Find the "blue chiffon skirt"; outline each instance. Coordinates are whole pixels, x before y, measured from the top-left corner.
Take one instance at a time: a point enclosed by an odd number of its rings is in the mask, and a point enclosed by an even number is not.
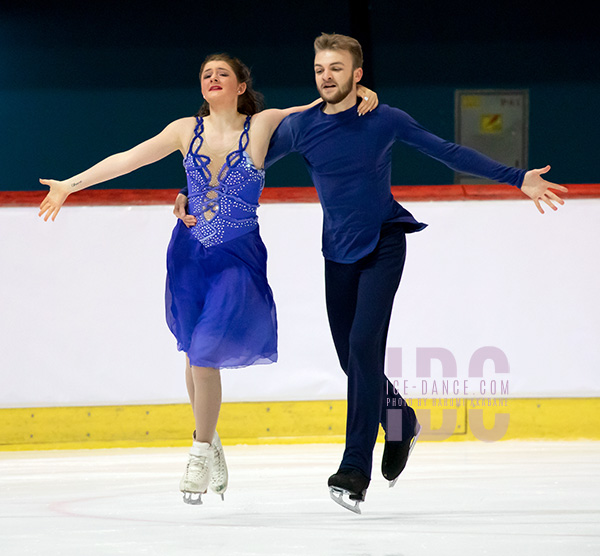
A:
[[[276,310],[271,289],[267,281],[266,272],[267,252],[257,229],[219,245],[206,248],[193,237],[189,229],[179,220],[173,232],[167,253],[166,314],[167,324],[177,340],[178,349],[187,353],[191,364],[196,366],[220,368],[235,368],[275,362],[277,358],[277,329]]]

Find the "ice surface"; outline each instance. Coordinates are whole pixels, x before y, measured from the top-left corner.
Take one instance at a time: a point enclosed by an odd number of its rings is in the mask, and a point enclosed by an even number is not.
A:
[[[224,502],[209,490],[202,506],[185,505],[177,487],[186,462],[186,449],[130,449],[24,452],[0,452],[0,555],[88,556],[105,555],[307,555],[398,556],[435,554],[452,555],[600,555],[600,442],[500,442],[494,443],[472,442],[419,442],[395,488],[389,489],[379,470],[382,446],[377,445],[373,477],[361,515],[356,515],[331,502],[326,485],[328,476],[336,471],[344,446],[337,444],[246,446],[225,446],[231,480]]]

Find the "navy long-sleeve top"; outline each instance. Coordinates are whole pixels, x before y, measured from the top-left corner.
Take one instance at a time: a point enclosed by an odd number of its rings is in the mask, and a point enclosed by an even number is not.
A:
[[[303,157],[318,193],[323,210],[323,232],[322,247],[325,258],[342,263],[352,263],[370,253],[377,245],[382,222],[401,222],[408,233],[422,230],[427,225],[417,221],[407,210],[394,200],[391,190],[391,150],[394,143],[400,141],[445,164],[453,170],[486,178],[520,187],[526,170],[508,167],[491,159],[472,149],[443,140],[425,129],[406,113],[384,104],[365,116],[358,116],[355,106],[341,113],[325,115],[320,104],[305,111],[293,114],[284,119],[273,135],[265,164],[266,168],[290,152],[299,152]]]

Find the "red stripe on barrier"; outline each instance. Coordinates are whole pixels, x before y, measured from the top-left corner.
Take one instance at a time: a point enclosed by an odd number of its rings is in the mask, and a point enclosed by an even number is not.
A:
[[[446,185],[424,186],[393,186],[391,189],[394,196],[399,202],[406,201],[502,200],[526,198],[518,189],[507,185]],[[66,205],[78,206],[143,205],[172,205],[178,193],[177,189],[95,189],[91,188],[77,193],[68,198]],[[318,203],[317,191],[312,187],[269,187],[264,189],[260,203]],[[0,191],[0,206],[26,207],[39,206],[47,191]],[[600,184],[568,184],[569,193],[559,195],[566,200],[578,198],[600,198]]]

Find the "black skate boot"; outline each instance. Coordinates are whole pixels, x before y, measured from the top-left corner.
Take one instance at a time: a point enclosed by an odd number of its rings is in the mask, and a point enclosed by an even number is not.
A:
[[[364,501],[367,489],[371,480],[365,476],[365,475],[356,469],[344,468],[340,468],[337,473],[331,476],[328,481],[328,485],[330,489],[330,496],[334,501],[343,507],[357,514],[361,513],[359,506],[360,502]],[[344,494],[348,497],[350,502],[344,500]]]
[[[389,481],[389,488],[394,486],[399,476],[406,466],[408,459],[420,434],[421,428],[420,424],[416,421],[414,434],[401,441],[385,441],[384,450],[382,460],[382,473],[385,479]]]

